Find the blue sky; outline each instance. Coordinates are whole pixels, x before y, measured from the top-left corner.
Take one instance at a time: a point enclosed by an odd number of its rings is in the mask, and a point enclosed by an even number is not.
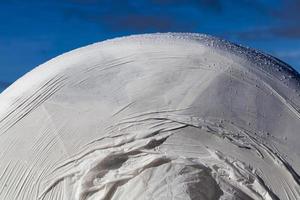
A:
[[[256,48],[273,55],[288,63],[300,72],[300,0],[294,0],[172,0],[25,0],[0,0],[0,91],[34,67],[64,52],[92,43],[119,36],[142,33],[161,32],[193,32],[210,34],[224,38],[239,44]]]

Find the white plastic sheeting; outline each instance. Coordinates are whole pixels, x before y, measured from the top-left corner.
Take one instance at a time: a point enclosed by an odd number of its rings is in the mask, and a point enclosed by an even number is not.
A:
[[[298,73],[287,65],[268,55],[205,35],[168,33],[131,36],[106,41],[75,50],[53,59],[30,72],[13,84],[0,95],[0,200],[33,200],[37,199],[52,200],[148,200],[185,199],[189,200],[278,199],[293,200],[300,199],[300,103],[299,90],[300,78]]]

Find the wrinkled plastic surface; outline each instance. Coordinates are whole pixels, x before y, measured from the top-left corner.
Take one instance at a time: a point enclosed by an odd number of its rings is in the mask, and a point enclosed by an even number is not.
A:
[[[299,74],[289,66],[270,56],[210,36],[195,34],[177,34],[170,33],[132,36],[105,41],[72,51],[49,61],[30,72],[13,84],[0,95],[0,199],[11,200],[32,200],[36,199],[53,200],[135,200],[164,200],[168,199],[193,200],[274,199],[293,200],[300,199],[300,119]]]

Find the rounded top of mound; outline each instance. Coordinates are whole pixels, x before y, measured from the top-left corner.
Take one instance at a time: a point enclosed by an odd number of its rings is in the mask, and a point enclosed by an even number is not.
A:
[[[105,51],[106,48],[115,48],[116,46],[120,48],[124,46],[135,46],[135,48],[147,48],[148,45],[152,46],[156,46],[158,49],[165,45],[170,46],[182,46],[199,45],[205,48],[213,49],[219,51],[228,55],[233,55],[239,57],[248,61],[254,65],[252,66],[257,66],[263,70],[273,74],[271,71],[281,74],[287,74],[287,76],[292,76],[295,78],[299,79],[299,73],[294,69],[290,66],[282,61],[272,56],[251,48],[238,45],[223,39],[216,37],[204,34],[194,33],[173,33],[160,33],[144,34],[125,36],[107,40],[82,47],[68,52],[58,56],[39,66],[43,66],[49,64],[54,63],[67,57],[73,57],[77,55],[97,49],[102,49]]]
[[[124,51],[127,54],[139,52],[146,52],[150,50],[155,53],[159,54],[161,50],[167,52],[168,50],[173,51],[169,54],[176,54],[176,56],[183,52],[199,52],[203,51],[216,53],[236,63],[240,63],[240,67],[246,68],[252,72],[253,70],[260,74],[263,74],[292,89],[298,90],[300,81],[299,73],[287,64],[271,56],[251,48],[238,45],[222,39],[204,34],[192,33],[157,33],[153,34],[146,34],[127,36],[107,40],[76,49],[56,57],[37,67],[25,75],[0,94],[0,102],[7,101],[7,98],[15,98],[32,88],[32,86],[40,84],[52,77],[62,73],[67,69],[71,69],[84,63],[88,66],[90,61],[97,62],[102,59],[107,55],[112,55],[117,54],[121,57]],[[195,57],[194,53],[191,57]]]

